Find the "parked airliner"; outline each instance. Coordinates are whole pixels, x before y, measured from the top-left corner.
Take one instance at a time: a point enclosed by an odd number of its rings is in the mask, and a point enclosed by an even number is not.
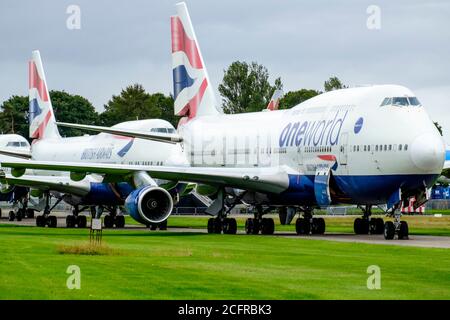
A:
[[[180,145],[176,143],[180,140],[174,127],[166,121],[157,119],[125,122],[109,128],[109,132],[91,136],[62,138],[59,133],[50,98],[39,51],[34,51],[29,66],[29,100],[30,138],[34,139],[30,153],[28,141],[28,157],[34,160],[96,162],[94,163],[140,165],[181,165],[186,164]],[[13,169],[12,175],[7,172],[5,177],[8,185],[31,187],[33,196],[46,195],[46,206],[42,215],[36,217],[37,226],[56,227],[57,219],[51,215],[50,196],[55,196],[60,201],[64,201],[74,207],[73,215],[69,215],[66,221],[68,227],[86,227],[86,217],[77,215],[84,207],[100,206],[110,212],[105,218],[105,226],[111,226],[124,227],[124,217],[116,214],[118,206],[122,206],[125,200],[134,189],[134,185],[142,183],[137,176],[134,181],[128,180],[117,181],[114,176],[102,177],[96,175],[84,174],[61,175],[60,171],[34,170],[31,174]],[[171,212],[174,199],[184,192],[186,185],[148,180],[144,182],[151,182],[153,187],[143,196],[150,197],[154,195],[165,199],[166,209],[156,213],[151,207],[141,213],[131,212],[131,216],[141,223],[148,225],[162,223]],[[5,155],[26,157],[23,150],[9,150],[3,147],[0,152]],[[122,128],[133,131],[133,137],[120,135]],[[18,143],[25,145],[24,138]],[[157,185],[162,184],[164,189]]]
[[[29,191],[28,188],[5,185],[0,184],[0,201],[3,201],[13,205],[14,210],[9,210],[9,220],[12,221],[16,219],[20,221],[23,217],[31,217],[35,214],[32,208],[28,208],[28,195]],[[30,144],[25,138],[17,134],[2,134],[0,137],[0,149],[6,152],[0,156],[0,163],[4,161],[15,160],[10,156],[8,156],[8,152],[14,153],[14,156],[18,154],[29,155],[30,151]],[[2,216],[2,212],[0,208],[0,217]]]
[[[215,201],[207,211],[216,217],[208,221],[208,232],[236,233],[236,220],[226,217],[231,207],[242,201],[257,206],[258,212],[246,222],[246,233],[274,233],[274,221],[262,216],[276,206],[296,206],[302,215],[295,223],[298,234],[325,233],[324,219],[313,217],[313,209],[341,203],[361,206],[363,217],[355,219],[354,229],[357,234],[384,233],[385,239],[393,239],[397,233],[399,239],[408,239],[408,227],[397,208],[411,197],[415,197],[417,207],[428,200],[427,189],[431,187],[439,176],[444,165],[445,149],[442,138],[417,97],[410,89],[399,85],[378,85],[332,91],[314,97],[289,110],[228,115],[219,111],[194,30],[185,3],[176,4],[177,14],[171,18],[173,75],[175,106],[175,114],[183,117],[177,129],[189,166],[108,164],[52,161],[17,161],[2,164],[15,169],[18,176],[24,168],[68,171],[75,175],[94,173],[107,177],[140,177],[142,181],[153,179],[196,182],[217,190]],[[128,210],[142,211],[145,191],[153,189],[150,182],[132,192],[126,203]],[[371,218],[371,207],[386,204],[393,221]],[[156,208],[160,206],[161,197],[151,204]]]

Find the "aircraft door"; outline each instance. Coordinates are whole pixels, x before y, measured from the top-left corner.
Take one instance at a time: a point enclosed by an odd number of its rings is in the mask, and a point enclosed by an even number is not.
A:
[[[316,170],[315,178],[314,183],[314,192],[317,204],[321,207],[326,207],[331,204],[330,183],[331,167],[321,167]]]
[[[339,161],[340,165],[347,165],[348,159],[348,133],[346,132],[344,133],[342,133],[340,137],[339,156]]]

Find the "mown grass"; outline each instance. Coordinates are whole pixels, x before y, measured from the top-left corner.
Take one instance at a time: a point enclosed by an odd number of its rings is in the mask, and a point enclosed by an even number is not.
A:
[[[90,255],[67,252],[60,253],[59,248],[85,245],[89,238],[89,230],[0,226],[0,299],[450,299],[450,259],[449,250],[338,242],[279,237],[210,235],[189,232],[183,233],[119,230],[103,230],[103,243],[116,254]],[[72,265],[79,266],[81,271],[81,290],[70,290],[66,288],[67,268]],[[369,265],[378,265],[381,269],[381,290],[368,290],[366,284],[368,276],[367,269]]]

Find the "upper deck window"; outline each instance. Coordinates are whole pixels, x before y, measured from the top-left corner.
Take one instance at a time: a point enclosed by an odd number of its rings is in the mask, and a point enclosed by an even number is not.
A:
[[[419,100],[415,97],[386,97],[381,104],[381,106],[394,106],[398,107],[409,106],[421,106],[421,104]]]
[[[27,146],[26,142],[13,141],[9,141],[11,142],[8,142],[6,146],[9,147],[27,147]]]
[[[171,134],[175,133],[175,129],[173,128],[153,128],[152,127],[151,132],[162,133],[167,133]]]

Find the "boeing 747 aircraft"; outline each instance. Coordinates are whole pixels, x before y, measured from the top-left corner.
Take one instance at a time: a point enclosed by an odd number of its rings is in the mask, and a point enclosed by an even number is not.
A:
[[[134,165],[187,165],[179,143],[180,139],[174,127],[165,120],[146,120],[125,122],[109,128],[108,132],[92,136],[62,138],[59,133],[55,118],[39,52],[35,51],[29,65],[29,89],[30,105],[29,109],[30,127],[30,137],[34,139],[31,149],[27,153],[1,148],[0,154],[37,160],[60,161],[79,161],[87,163],[121,164]],[[186,184],[181,185],[173,182],[156,181],[136,174],[132,179],[118,179],[114,176],[100,176],[93,174],[78,174],[62,175],[60,171],[35,170],[30,174],[21,169],[14,169],[10,172],[6,170],[3,180],[7,185],[30,187],[33,195],[47,198],[43,215],[36,216],[36,225],[42,226],[56,227],[57,218],[49,214],[61,200],[75,207],[72,215],[66,218],[67,227],[86,227],[86,217],[78,215],[83,207],[99,206],[109,211],[109,215],[105,216],[105,227],[123,227],[125,222],[123,215],[116,215],[118,205],[122,206],[127,198],[135,189],[136,185],[151,185],[139,194],[147,201],[142,211],[129,212],[131,216],[139,222],[148,225],[154,225],[165,221],[172,211],[173,201],[189,190]],[[59,200],[51,208],[50,203],[51,195]],[[134,136],[126,137],[130,130]],[[153,198],[158,199],[158,206],[154,207],[156,203]],[[128,131],[121,134],[124,127]]]
[[[415,205],[419,206],[428,200],[427,191],[439,176],[444,165],[445,149],[442,138],[430,119],[425,108],[411,90],[399,85],[380,85],[338,90],[319,95],[289,110],[229,115],[219,112],[213,90],[185,3],[176,4],[177,14],[171,18],[173,75],[175,106],[175,114],[184,117],[177,128],[189,166],[115,164],[51,161],[16,161],[2,164],[6,167],[11,167],[18,178],[25,169],[69,171],[73,177],[96,173],[106,178],[113,176],[116,182],[130,176],[140,181],[139,187],[131,193],[126,202],[130,212],[140,212],[148,206],[159,209],[166,199],[156,197],[149,203],[146,197],[153,189],[152,179],[195,182],[216,190],[217,198],[207,211],[214,216],[208,223],[208,232],[236,233],[236,220],[227,217],[231,207],[242,201],[256,206],[258,210],[254,217],[247,220],[246,233],[274,233],[274,220],[263,217],[270,209],[279,206],[296,206],[302,215],[296,222],[296,229],[299,234],[324,233],[326,224],[323,219],[313,217],[314,209],[340,203],[359,205],[362,209],[363,217],[355,219],[354,229],[357,234],[384,233],[385,239],[392,239],[397,235],[399,239],[408,239],[408,224],[401,220],[400,205],[411,197],[416,197]],[[387,204],[387,212],[394,220],[371,219],[371,207]]]

